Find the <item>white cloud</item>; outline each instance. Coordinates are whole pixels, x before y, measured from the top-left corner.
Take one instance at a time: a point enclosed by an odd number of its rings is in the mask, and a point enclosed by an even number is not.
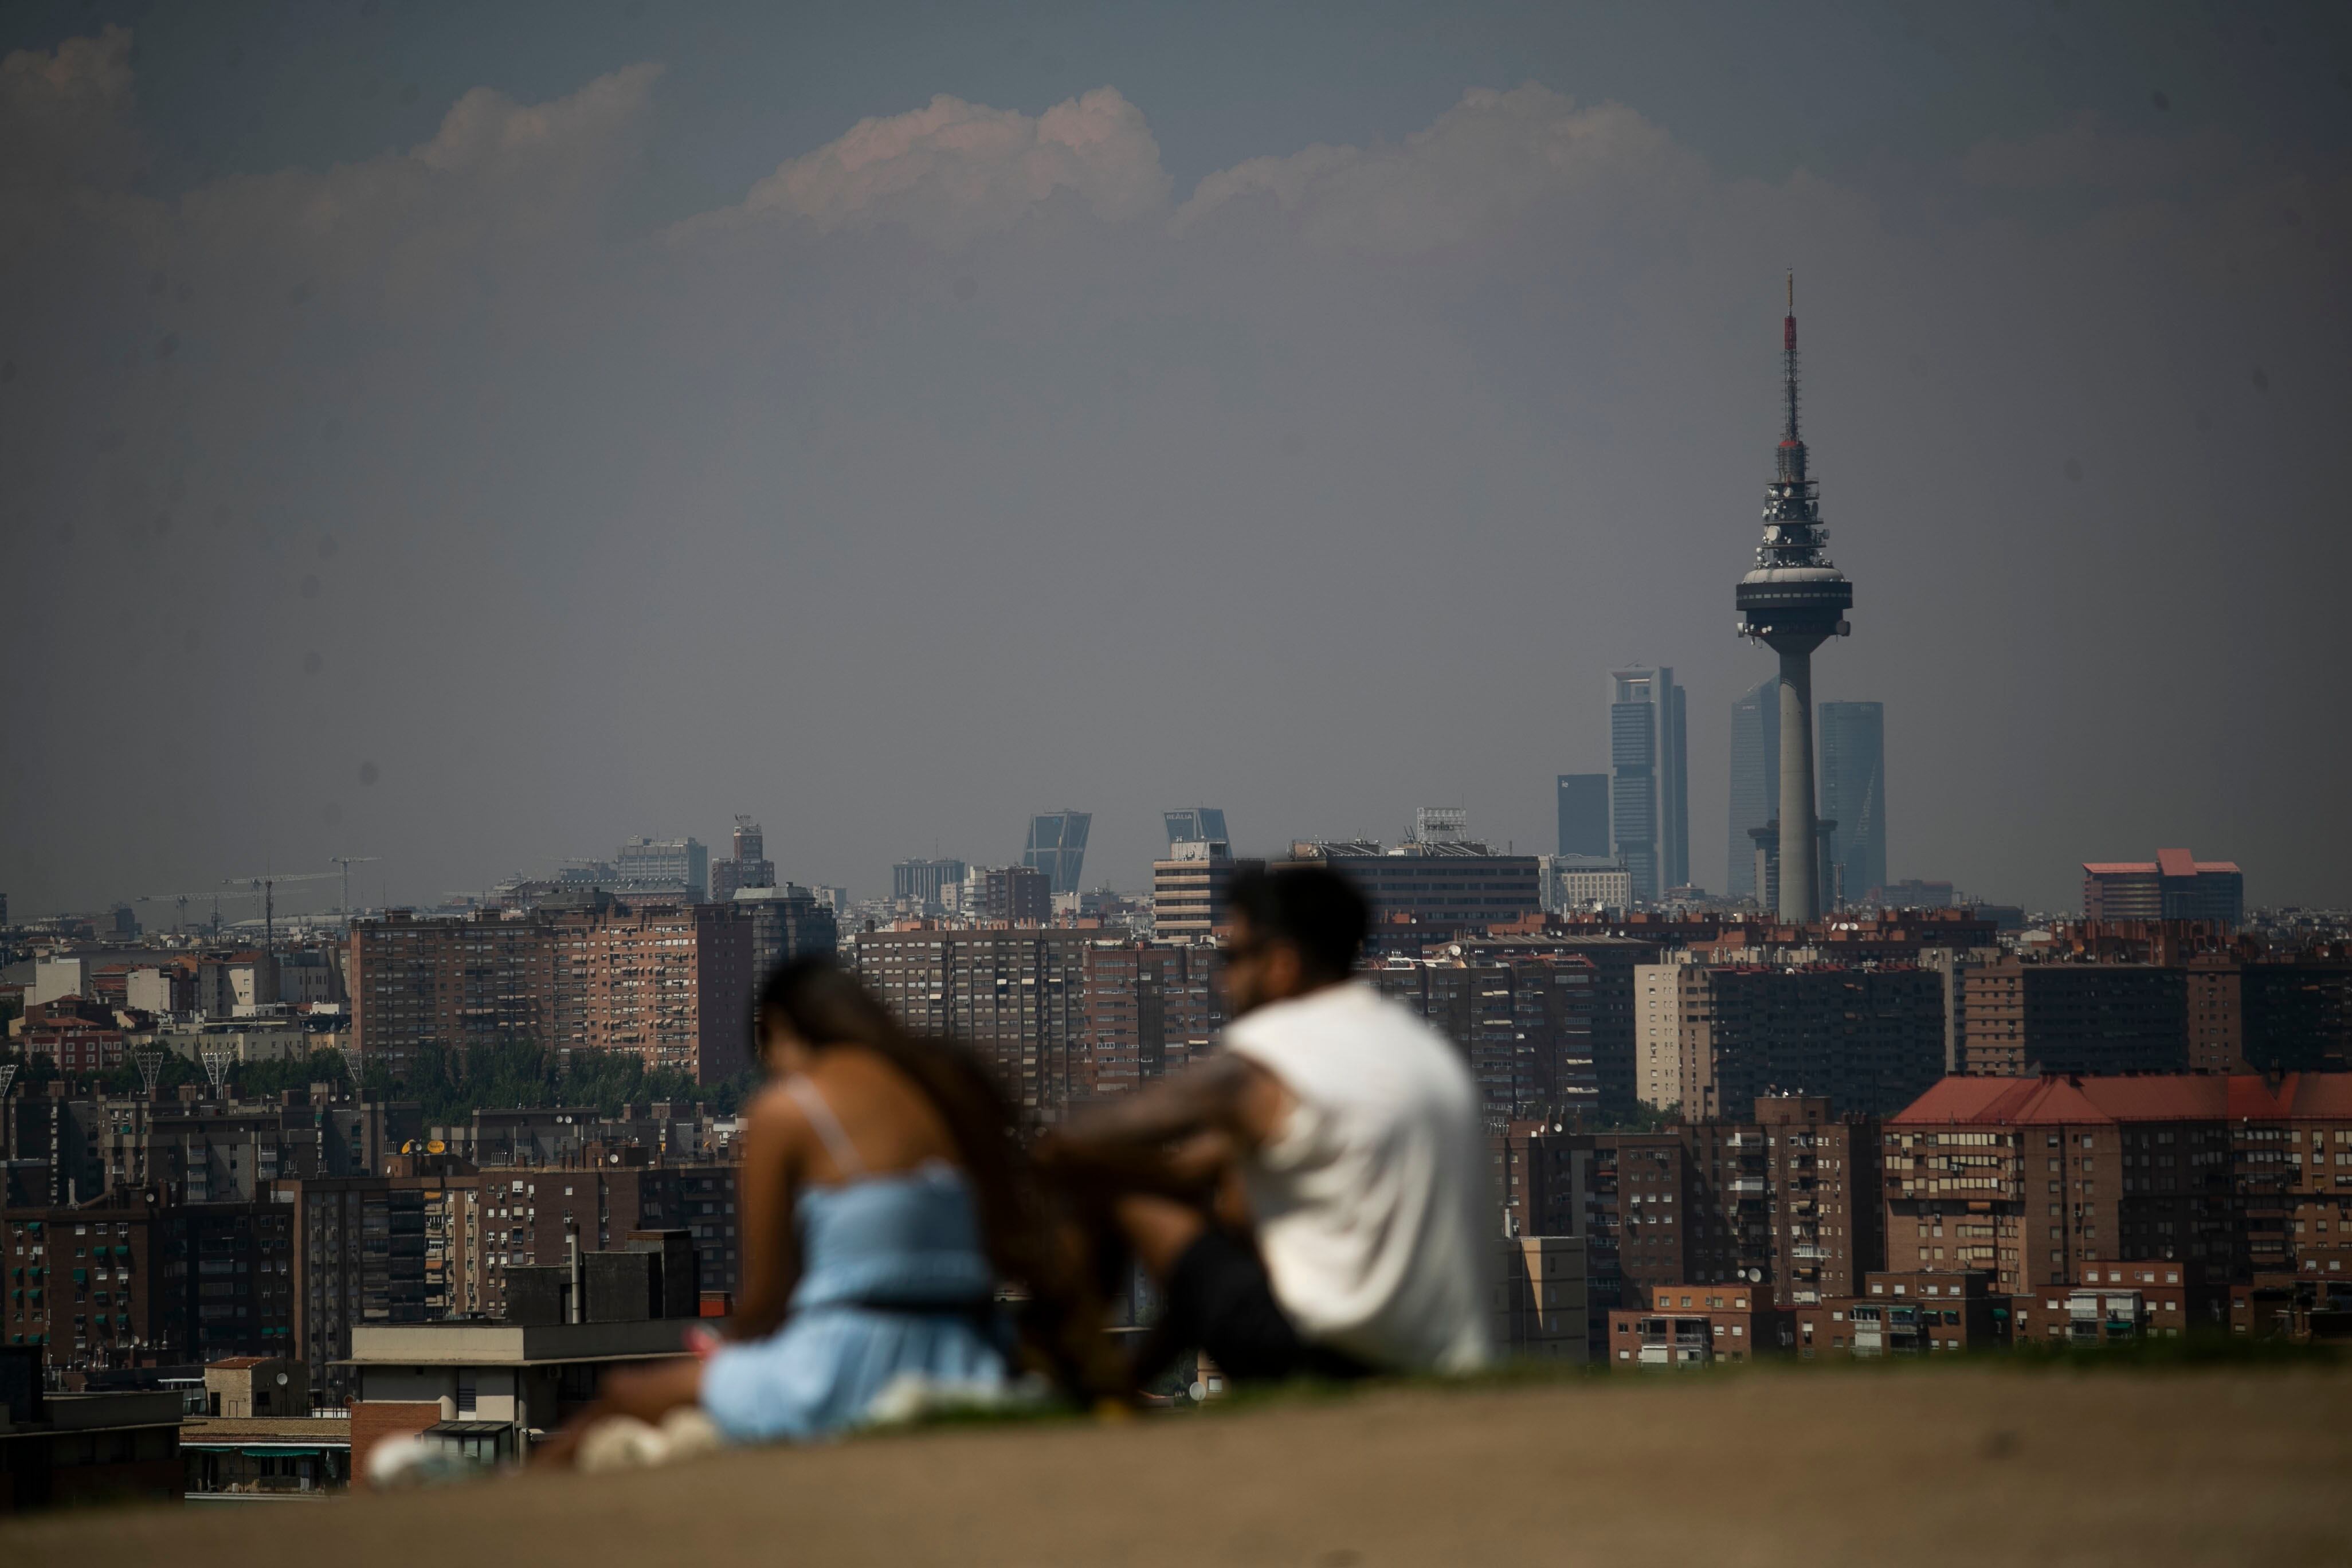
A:
[[[54,53],[18,49],[0,59],[0,188],[72,184],[118,184],[137,168],[139,144],[129,122],[133,92],[130,32],[110,26],[99,37],[65,39]]]
[[[1173,226],[1181,233],[1262,195],[1302,223],[1310,239],[1401,256],[1421,254],[1502,235],[1537,207],[1555,204],[1599,204],[1629,195],[1647,203],[1664,183],[1696,184],[1706,177],[1698,160],[1675,147],[1665,132],[1629,109],[1611,103],[1580,110],[1569,98],[1532,83],[1511,90],[1471,89],[1454,107],[1398,145],[1367,150],[1316,145],[1288,156],[1255,159],[1206,178],[1174,216]]]
[[[1168,200],[1168,181],[1144,116],[1115,89],[1105,86],[1032,117],[940,95],[919,111],[862,121],[834,142],[787,162],[751,188],[739,215],[790,215],[808,221],[821,233],[886,224],[900,225],[925,240],[950,244],[1005,227],[1058,191],[1071,191],[1104,220],[1120,221],[1159,211]]]

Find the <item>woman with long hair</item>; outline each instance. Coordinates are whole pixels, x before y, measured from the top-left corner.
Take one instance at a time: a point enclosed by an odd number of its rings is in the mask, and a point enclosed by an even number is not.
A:
[[[582,1431],[607,1415],[656,1422],[680,1406],[698,1404],[725,1437],[741,1441],[816,1438],[860,1425],[882,1390],[908,1374],[968,1390],[998,1387],[1024,1363],[1084,1396],[1105,1393],[1117,1382],[1089,1281],[1053,1242],[1006,1099],[979,1060],[950,1043],[910,1036],[861,983],[828,959],[800,959],[780,968],[761,991],[755,1021],[772,1080],[749,1108],[740,1184],[744,1268],[726,1342],[696,1359],[611,1373],[597,1401],[541,1450],[551,1461],[568,1460]],[[1010,1312],[998,1306],[1000,1285],[1017,1300]]]

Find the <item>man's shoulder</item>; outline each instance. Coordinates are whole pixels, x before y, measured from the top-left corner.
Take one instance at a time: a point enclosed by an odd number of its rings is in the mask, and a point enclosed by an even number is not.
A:
[[[1256,1009],[1232,1023],[1226,1030],[1227,1043],[1247,1054],[1279,1055],[1288,1050],[1328,1047],[1358,1056],[1369,1049],[1416,1049],[1434,1044],[1451,1055],[1451,1045],[1418,1014],[1381,994],[1363,980],[1350,980]]]

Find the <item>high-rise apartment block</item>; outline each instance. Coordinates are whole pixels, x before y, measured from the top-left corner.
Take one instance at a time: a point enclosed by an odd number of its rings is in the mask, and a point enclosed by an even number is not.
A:
[[[1599,978],[1595,964],[1579,953],[1483,951],[1444,944],[1419,959],[1390,958],[1363,974],[1378,990],[1425,1018],[1460,1049],[1480,1090],[1489,1127],[1499,1129],[1516,1118],[1571,1116],[1600,1102],[1592,1041]]]
[[[732,899],[736,908],[748,912],[751,927],[751,966],[754,994],[777,968],[798,958],[832,955],[838,948],[838,921],[830,900],[820,900],[813,890],[794,883],[738,889]]]
[[[2084,862],[2084,914],[2085,921],[2109,922],[2130,921],[2192,921],[2233,929],[2243,921],[2243,875],[2234,861],[2197,861],[2187,849],[2164,849],[2153,862]]]
[[[2294,1075],[2274,1084],[2252,1076],[1948,1077],[1885,1127],[1889,1260],[1893,1268],[1991,1270],[2004,1291],[2018,1296],[2075,1283],[2095,1265],[2157,1258],[2194,1265],[2215,1279],[2298,1273],[2297,1231],[2352,1213],[2352,1184],[2336,1180],[2337,1161],[2352,1145],[2352,1080],[2338,1075]],[[2341,1263],[2336,1232],[2309,1260]]]
[[[1774,824],[1778,817],[1779,679],[1775,674],[1744,694],[1733,704],[1729,771],[1729,819],[1727,890],[1731,897],[1759,901],[1771,908],[1766,890],[1759,886],[1757,878],[1756,833]]]
[[[1821,817],[1835,823],[1829,858],[1841,903],[1854,903],[1886,883],[1885,779],[1883,703],[1872,701],[1824,701],[1818,708]]]
[[[358,1061],[402,1076],[411,1068],[421,1047],[432,1044],[457,1048],[512,1039],[549,1039],[555,1024],[555,946],[549,922],[542,918],[506,919],[490,910],[462,920],[420,919],[404,910],[392,910],[380,919],[352,921],[348,970],[352,1008],[352,1047]]]
[[[1675,682],[1672,668],[1633,668],[1610,671],[1612,852],[1631,874],[1636,900],[1654,903],[1664,889],[1689,882],[1687,814],[1686,718],[1684,690]]]
[[[750,1065],[754,917],[746,904],[617,904],[566,915],[554,923],[556,989],[551,1041],[560,1048],[625,1051],[642,1058],[649,1068],[689,1070],[703,1083],[728,1078]]]
[[[1218,950],[1211,945],[1097,939],[1082,948],[1084,1012],[1083,1047],[1072,1093],[1080,1100],[1100,1100],[1129,1092],[1210,1054],[1223,1019],[1216,980]]]
[[[750,1061],[749,1022],[759,918],[749,904],[648,902],[633,905],[598,895],[569,909],[509,918],[488,912],[464,921],[420,920],[404,911],[352,924],[352,1041],[360,1062],[400,1075],[412,1068],[421,1048],[530,1039],[562,1048],[627,1049],[653,1067],[683,1068],[709,1082],[740,1070]]]
[[[1557,774],[1556,784],[1558,823],[1557,853],[1563,857],[1608,858],[1611,854],[1609,795],[1610,776],[1604,773]]]
[[[982,921],[1014,924],[1042,924],[1053,918],[1052,892],[1047,873],[1028,866],[983,868],[975,877],[974,897],[967,912]]]
[[[2151,963],[2026,962],[2009,957],[1968,969],[1961,977],[1960,1054],[1962,1071],[1979,1075],[2014,1076],[2050,1072],[2110,1074],[2133,1071],[2179,1072],[2191,1065],[2187,971],[2182,967]]]
[[[1100,933],[1067,927],[950,929],[921,928],[866,931],[851,939],[851,959],[862,978],[907,1026],[918,1031],[952,1037],[980,1052],[993,1067],[1018,1107],[1033,1115],[1056,1119],[1071,1100],[1079,1074],[1086,1019],[1085,978],[1086,949]]]
[[[1840,1114],[1888,1114],[1911,1101],[1943,1073],[1945,1054],[1945,977],[1912,965],[1723,963],[1648,966],[1638,972],[1641,1089],[1645,1104],[1678,1106],[1685,1117],[1714,1119],[1772,1093],[1822,1097]]]
[[[1091,814],[1066,809],[1033,817],[1022,864],[1045,873],[1052,895],[1074,894],[1081,890],[1084,858],[1091,822]]]

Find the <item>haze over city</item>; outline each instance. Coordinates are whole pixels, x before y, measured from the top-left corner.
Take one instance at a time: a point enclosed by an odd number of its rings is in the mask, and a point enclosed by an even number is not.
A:
[[[0,879],[19,918],[369,855],[355,902],[427,903],[646,835],[721,840],[733,813],[756,815],[783,875],[876,895],[902,857],[1013,860],[1032,812],[1092,810],[1088,883],[1146,884],[1164,806],[1218,802],[1248,853],[1306,837],[1401,837],[1417,805],[1455,804],[1496,847],[1550,849],[1555,774],[1606,768],[1609,668],[1667,664],[1688,691],[1693,878],[1722,888],[1729,705],[1772,668],[1732,626],[1774,444],[1785,275],[1805,327],[1805,432],[1854,627],[1816,658],[1815,696],[1885,704],[1889,871],[2031,907],[2072,909],[2083,863],[2184,844],[2243,866],[2250,904],[2347,902],[2344,532],[2352,22],[2316,6],[1654,7],[1607,16],[1545,7],[1024,9],[499,6],[493,17],[373,3],[327,8],[19,5],[0,25],[0,545],[12,594],[0,653],[16,677],[0,783]]]

